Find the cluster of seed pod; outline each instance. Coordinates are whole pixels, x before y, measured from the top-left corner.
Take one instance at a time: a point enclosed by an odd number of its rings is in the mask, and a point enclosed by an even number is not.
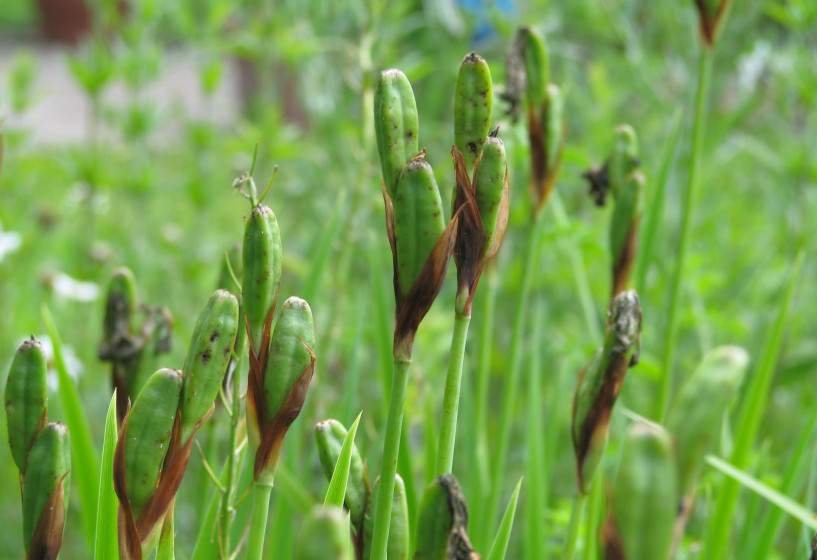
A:
[[[285,434],[303,406],[314,370],[315,359],[315,338],[312,312],[307,302],[297,297],[290,297],[283,303],[281,313],[273,329],[273,323],[282,270],[282,250],[280,230],[275,215],[269,207],[259,203],[255,205],[245,225],[243,246],[242,301],[245,325],[250,348],[250,365],[247,395],[247,413],[249,441],[255,453],[254,472],[255,484],[272,486]]]
[[[138,301],[136,281],[132,272],[128,268],[122,267],[113,271],[108,287],[103,324],[103,334],[99,349],[99,359],[111,363],[112,387],[116,390],[117,400],[116,405],[117,421],[120,425],[127,411],[128,402],[134,399],[154,369],[159,355],[170,351],[172,342],[172,316],[167,308],[140,305]],[[137,312],[141,309],[144,316],[141,326],[136,328]]]
[[[42,344],[32,336],[18,348],[11,365],[5,388],[5,404],[11,454],[20,474],[23,517],[23,539],[26,558],[55,559],[61,547],[70,485],[71,458],[68,428],[60,423],[48,421],[46,376],[47,364]]]
[[[226,290],[217,290],[209,299],[197,320],[182,370],[159,369],[148,378],[123,420],[114,457],[114,487],[120,502],[119,534],[120,556],[139,559],[155,546],[159,530],[167,515],[172,515],[172,506],[188,462],[195,432],[209,418],[231,356],[238,330],[239,312],[237,299]]]

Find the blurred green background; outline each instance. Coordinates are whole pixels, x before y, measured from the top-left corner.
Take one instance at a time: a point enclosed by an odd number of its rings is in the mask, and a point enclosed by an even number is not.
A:
[[[89,18],[77,41],[66,43],[45,37],[40,9],[49,2],[6,0],[0,13],[0,111],[4,146],[0,185],[0,369],[6,371],[17,345],[28,335],[46,336],[40,307],[48,305],[75,360],[73,368],[97,443],[109,397],[109,369],[97,359],[105,285],[112,269],[124,265],[134,270],[143,300],[172,309],[176,343],[166,365],[180,368],[197,313],[216,284],[224,250],[240,241],[248,202],[232,189],[233,179],[248,170],[258,144],[257,181],[264,184],[276,164],[279,171],[266,202],[276,211],[283,235],[285,266],[281,294],[309,297],[318,330],[318,368],[306,410],[286,441],[305,485],[318,497],[324,491],[310,427],[329,415],[348,423],[364,409],[358,442],[371,464],[378,464],[378,432],[385,416],[384,375],[390,366],[389,313],[376,303],[383,298],[391,305],[391,264],[384,228],[379,168],[368,105],[376,72],[393,66],[403,69],[413,84],[420,113],[421,138],[444,194],[452,183],[453,91],[459,61],[474,49],[490,63],[495,83],[503,83],[505,52],[519,24],[533,25],[545,34],[551,52],[553,80],[566,90],[569,133],[557,189],[569,220],[560,226],[549,208],[541,267],[533,280],[547,337],[527,344],[542,351],[547,403],[560,425],[548,450],[551,466],[547,535],[563,533],[574,476],[568,430],[574,378],[599,340],[592,338],[578,301],[571,251],[578,247],[601,323],[608,293],[607,210],[595,208],[580,172],[607,156],[616,124],[632,123],[639,136],[649,204],[661,154],[676,118],[682,119],[681,140],[671,170],[659,233],[641,294],[644,316],[642,363],[631,372],[622,396],[625,406],[646,413],[655,395],[687,160],[698,47],[697,15],[691,3],[636,0],[577,0],[569,2],[461,1],[178,0],[88,0]],[[677,374],[689,372],[708,348],[729,342],[748,348],[754,361],[774,318],[797,248],[807,248],[807,260],[790,317],[752,472],[774,484],[787,462],[790,442],[806,428],[817,379],[817,266],[812,258],[817,219],[817,5],[811,0],[735,2],[716,51],[700,192],[693,228],[691,254],[683,284]],[[511,223],[499,258],[500,286],[492,368],[492,394],[500,395],[525,236],[531,218],[524,125],[497,117],[511,160]],[[427,439],[427,418],[438,414],[447,359],[454,274],[420,330],[409,392],[407,423],[417,488],[424,488],[430,474],[420,458]],[[0,557],[19,557],[21,529],[15,470],[5,443],[0,449]],[[206,480],[195,458],[182,489],[177,525],[179,558],[191,547],[198,507],[196,484]],[[78,517],[68,516],[64,558],[84,557]],[[512,451],[503,502],[523,470],[525,448],[517,444]],[[804,541],[793,529],[777,554],[791,559]],[[749,501],[738,513],[737,527],[750,523],[763,504]],[[466,382],[476,367],[478,346],[468,347]],[[700,535],[707,511],[701,511],[689,530],[690,540]],[[468,430],[469,388],[465,388],[460,432]],[[472,334],[480,331],[482,298],[476,295]],[[522,546],[525,525],[519,521],[509,557]],[[546,428],[525,425],[521,407],[514,434]],[[799,500],[813,506],[816,498],[804,482]],[[466,453],[459,453],[454,473],[467,473]],[[49,417],[60,418],[58,399],[52,397]]]

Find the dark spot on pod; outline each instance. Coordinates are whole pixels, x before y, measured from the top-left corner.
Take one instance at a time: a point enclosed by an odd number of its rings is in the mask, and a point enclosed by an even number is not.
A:
[[[216,331],[215,331],[211,334],[210,338],[210,342],[214,342],[218,339],[219,335],[220,334]]]
[[[210,360],[212,356],[211,351],[208,347],[203,353],[201,359],[203,365],[206,365]]]

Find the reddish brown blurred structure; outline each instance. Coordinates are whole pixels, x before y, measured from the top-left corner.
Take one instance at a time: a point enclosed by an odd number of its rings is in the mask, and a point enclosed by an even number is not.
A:
[[[73,44],[89,33],[91,28],[91,12],[83,0],[36,0],[40,18],[40,26],[44,37],[50,41]]]

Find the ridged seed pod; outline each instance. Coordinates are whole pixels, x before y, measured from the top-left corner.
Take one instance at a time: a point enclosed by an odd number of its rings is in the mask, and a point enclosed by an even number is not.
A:
[[[406,76],[399,69],[391,69],[381,72],[375,93],[374,104],[374,121],[376,138],[386,191],[390,197],[394,198],[398,180],[404,167],[418,152],[419,123],[416,103],[411,85]]]
[[[637,169],[640,161],[639,159],[637,138],[634,129],[629,125],[624,124],[618,126],[615,131],[613,148],[607,166],[608,181],[614,197],[618,197],[620,189],[624,188],[631,173]]]
[[[11,454],[20,473],[25,474],[28,453],[47,420],[47,387],[46,383],[47,363],[42,344],[33,337],[21,345],[16,352],[11,365],[5,388],[5,406]]]
[[[526,81],[526,95],[529,106],[539,108],[545,99],[546,88],[550,81],[549,72],[549,56],[544,39],[538,31],[530,27],[525,27],[519,31],[524,34],[524,48],[523,53]]]
[[[476,560],[480,557],[473,549],[467,534],[468,514],[466,502],[459,486],[453,475],[447,474],[436,478],[425,491],[421,500],[417,522],[417,533],[414,560]]]
[[[641,309],[636,291],[629,290],[617,295],[611,303],[603,348],[596,351],[590,362],[580,374],[574,399],[571,431],[577,463],[577,479],[579,491],[586,494],[589,490],[590,485],[607,444],[609,421],[614,404],[621,389],[627,370],[636,354],[639,343],[641,320]]]
[[[744,378],[749,361],[748,353],[742,348],[735,346],[720,346],[707,353],[689,378],[681,387],[675,402],[668,415],[666,424],[668,429],[675,437],[681,493],[685,495],[692,490],[702,468],[704,455],[714,451],[722,433],[720,426],[724,414],[735,397]]]
[[[69,433],[65,425],[51,422],[47,424],[40,432],[28,456],[28,464],[23,481],[23,528],[26,557],[30,559],[55,559],[60,549],[70,486],[70,472],[71,466]]]
[[[135,278],[131,270],[125,267],[121,267],[114,270],[109,281],[106,302],[103,324],[103,345],[116,345],[117,338],[133,332],[133,316],[136,310],[138,298]]]
[[[454,104],[454,129],[455,145],[463,154],[467,168],[472,169],[483,144],[488,136],[490,129],[493,104],[493,91],[490,70],[486,61],[476,53],[472,52],[465,56],[460,67],[456,84]]]
[[[400,475],[396,474],[395,478],[393,502],[391,510],[386,557],[390,560],[407,560],[409,556],[409,539],[408,508],[404,483]],[[380,487],[379,478],[374,483],[364,519],[364,537],[363,560],[370,560],[372,538],[375,512],[377,500],[377,493]]]
[[[445,228],[445,220],[443,215],[441,198],[431,166],[421,157],[417,157],[405,166],[400,176],[392,202],[394,210],[394,228],[400,289],[404,298],[411,289]]]
[[[672,545],[674,528],[678,507],[677,477],[671,436],[658,425],[640,422],[632,425],[627,434],[617,477],[615,481],[612,515],[614,525],[625,560],[668,560]]]
[[[265,329],[270,325],[282,273],[282,245],[280,231],[275,215],[269,207],[259,204],[252,211],[246,222],[242,253],[243,263],[242,286],[242,302],[247,321],[252,348],[256,354],[260,352]]]
[[[314,509],[304,523],[301,529],[297,548],[294,556],[295,560],[353,560],[354,556],[344,512],[339,508],[332,506],[331,507],[319,508]]]
[[[356,532],[361,532],[366,505],[369,495],[369,483],[364,463],[357,447],[353,442],[350,467],[344,504],[349,511],[352,524]],[[345,438],[348,432],[338,420],[330,419],[318,423],[315,428],[315,434],[319,457],[321,465],[328,480],[331,480]]]
[[[494,137],[489,137],[484,144],[474,176],[474,193],[481,219],[485,238],[484,256],[492,256],[498,249],[503,237],[507,225],[508,183],[508,167],[504,144],[501,139]]]
[[[248,399],[248,413],[251,442],[259,444],[255,465],[255,481],[260,484],[272,484],[284,436],[290,425],[297,417],[305,400],[314,368],[315,356],[315,338],[312,312],[307,302],[297,297],[290,297],[283,304],[281,314],[275,327],[269,349],[269,358],[262,380],[251,378]]]
[[[182,385],[182,375],[180,371],[165,368],[157,371],[149,378],[137,397],[126,418],[126,425],[124,449],[124,465],[127,496],[134,518],[138,519],[141,512],[153,494],[160,476],[176,419]]]
[[[185,442],[212,407],[231,358],[239,326],[239,302],[229,291],[218,289],[210,297],[198,318],[188,350],[184,365],[184,380],[180,407],[181,415],[182,441]]]

